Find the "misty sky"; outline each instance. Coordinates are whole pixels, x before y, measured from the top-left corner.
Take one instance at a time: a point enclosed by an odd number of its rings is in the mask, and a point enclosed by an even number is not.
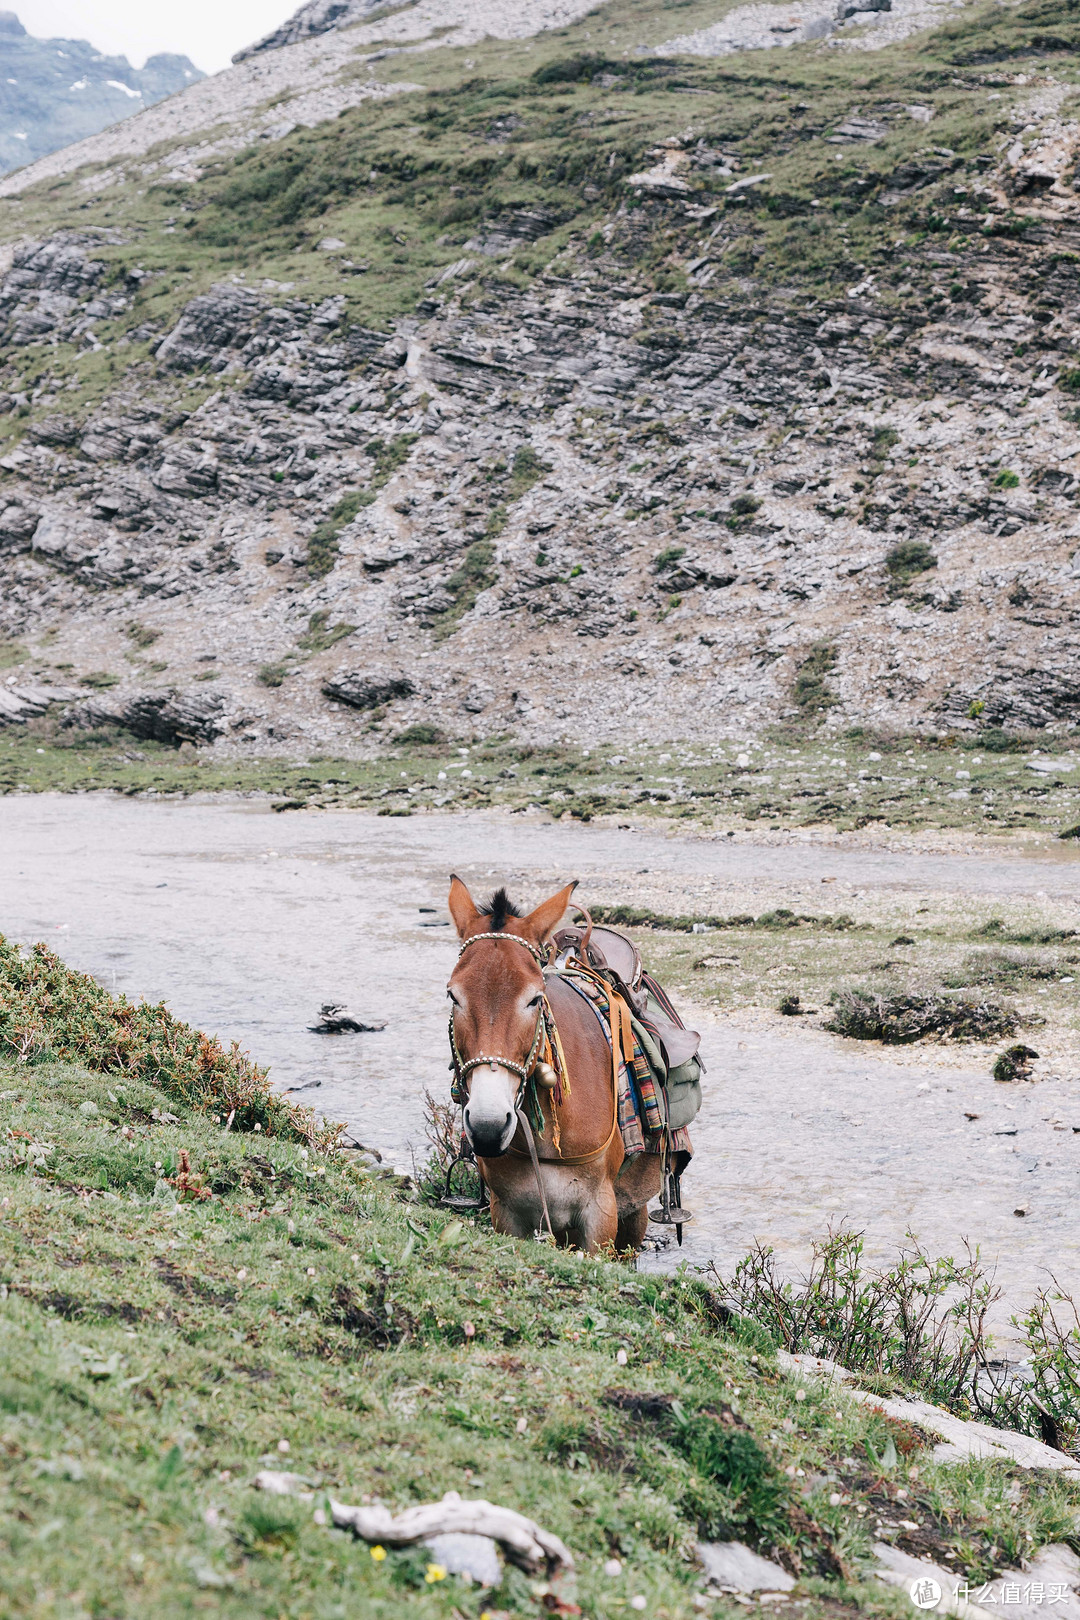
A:
[[[185,54],[201,69],[211,73],[227,66],[233,52],[270,31],[298,8],[300,0],[184,0],[180,3],[148,4],[146,0],[0,0],[0,9],[14,10],[29,33],[42,38],[61,37],[86,39],[101,52],[126,55],[134,67],[142,67],[146,57],[163,51]]]

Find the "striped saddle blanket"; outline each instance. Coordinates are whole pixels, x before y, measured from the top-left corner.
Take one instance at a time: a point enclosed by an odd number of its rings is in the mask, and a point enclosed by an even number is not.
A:
[[[620,1066],[618,1096],[619,1124],[627,1157],[642,1153],[661,1153],[664,1132],[664,1107],[648,1057],[635,1031],[632,1054],[623,1051]],[[608,995],[594,978],[574,974],[572,970],[559,974],[563,981],[587,1001],[597,1018],[610,1048],[611,1034]],[[694,1155],[688,1128],[682,1127],[670,1131],[671,1148],[676,1158],[675,1168],[681,1171]]]

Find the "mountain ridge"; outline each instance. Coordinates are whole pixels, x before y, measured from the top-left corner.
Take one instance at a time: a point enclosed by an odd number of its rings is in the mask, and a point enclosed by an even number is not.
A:
[[[125,57],[102,54],[84,40],[54,39],[40,40],[29,35],[13,11],[0,11],[0,174],[21,167],[130,116],[135,107],[149,107],[204,77],[186,56],[162,52],[149,58],[142,69],[134,69]]]

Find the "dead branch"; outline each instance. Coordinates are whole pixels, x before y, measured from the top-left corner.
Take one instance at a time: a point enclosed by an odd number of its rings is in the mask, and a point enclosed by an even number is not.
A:
[[[352,1507],[332,1501],[329,1506],[334,1526],[352,1530],[357,1537],[371,1543],[403,1547],[447,1532],[486,1536],[499,1544],[507,1558],[527,1573],[553,1575],[562,1570],[573,1570],[573,1556],[561,1540],[518,1512],[481,1500],[463,1501],[457,1492],[449,1492],[437,1503],[415,1506],[396,1516],[383,1506]]]

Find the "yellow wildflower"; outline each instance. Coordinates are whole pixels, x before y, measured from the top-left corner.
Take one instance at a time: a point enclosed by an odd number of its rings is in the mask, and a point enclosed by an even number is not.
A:
[[[385,1560],[387,1556],[386,1549],[381,1545],[376,1544],[370,1547],[370,1555],[373,1561],[380,1563]]]
[[[434,1584],[447,1578],[447,1572],[446,1568],[438,1564],[432,1563],[427,1566],[425,1578],[427,1584]]]

